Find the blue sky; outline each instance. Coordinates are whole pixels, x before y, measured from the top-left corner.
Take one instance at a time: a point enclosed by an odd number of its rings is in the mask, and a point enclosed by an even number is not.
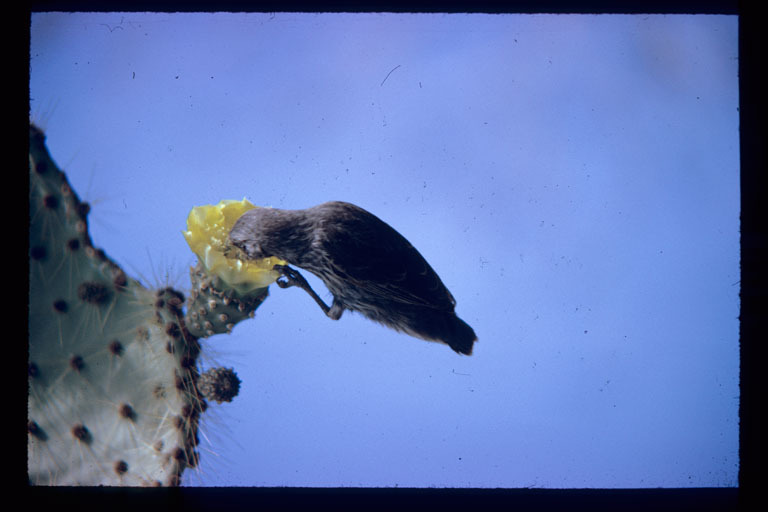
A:
[[[244,384],[233,403],[212,406],[203,418],[201,469],[184,473],[185,485],[473,487],[668,487],[735,486],[738,472],[738,363],[739,198],[737,17],[704,15],[230,14],[48,13],[31,16],[30,117],[47,131],[49,149],[82,198],[92,203],[90,225],[93,242],[147,285],[170,283],[186,292],[193,258],[181,234],[191,207],[245,197],[257,205],[300,209],[334,199],[360,204],[395,227],[421,251],[457,299],[457,312],[480,337],[472,357],[460,357],[447,347],[411,338],[347,312],[339,322],[328,320],[304,292],[275,288],[252,320],[205,342],[204,365],[234,366]],[[322,284],[309,276],[314,288],[330,299]]]

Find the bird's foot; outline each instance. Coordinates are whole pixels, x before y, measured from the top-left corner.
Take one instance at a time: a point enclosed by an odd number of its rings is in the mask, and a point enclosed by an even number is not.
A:
[[[273,270],[280,272],[281,276],[276,280],[276,284],[281,288],[287,288],[297,286],[306,290],[310,287],[304,277],[297,271],[286,265],[274,265]]]
[[[324,313],[334,319],[338,319],[344,310],[338,311],[338,306],[331,310],[314,291],[304,277],[297,270],[285,265],[275,265],[272,269],[282,274],[275,282],[281,288],[287,288],[296,286],[306,291],[320,307]]]

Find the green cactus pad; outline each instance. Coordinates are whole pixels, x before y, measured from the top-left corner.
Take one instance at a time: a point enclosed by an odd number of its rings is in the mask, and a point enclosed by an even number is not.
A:
[[[178,485],[184,468],[197,465],[197,420],[206,405],[197,392],[199,342],[186,328],[181,314],[184,297],[170,289],[153,292],[127,276],[119,266],[91,243],[87,224],[88,206],[80,200],[47,152],[42,131],[30,125],[30,269],[28,437],[28,477],[32,485]]]
[[[254,316],[254,312],[268,296],[268,288],[258,288],[242,294],[230,287],[218,276],[211,277],[200,262],[190,270],[192,289],[188,302],[188,328],[195,336],[204,337],[222,333],[230,333],[236,324],[241,321]]]

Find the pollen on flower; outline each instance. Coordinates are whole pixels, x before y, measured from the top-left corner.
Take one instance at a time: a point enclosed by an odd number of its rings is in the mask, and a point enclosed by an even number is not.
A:
[[[288,264],[274,256],[258,260],[247,260],[239,258],[240,253],[228,244],[229,232],[242,214],[257,207],[245,199],[240,201],[232,200],[222,200],[216,205],[206,205],[193,208],[187,219],[187,230],[182,232],[188,244],[208,273],[219,278],[239,293],[244,294],[260,288],[265,288],[275,281],[281,275],[271,269],[275,264]]]

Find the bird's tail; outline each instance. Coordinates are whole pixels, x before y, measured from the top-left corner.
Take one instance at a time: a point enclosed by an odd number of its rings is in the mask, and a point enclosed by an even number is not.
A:
[[[457,316],[453,315],[452,319],[448,324],[448,331],[443,339],[453,350],[460,354],[471,355],[474,342],[478,339],[473,329],[466,323]]]
[[[477,339],[475,332],[469,325],[459,318],[451,311],[441,311],[430,308],[415,308],[394,321],[386,317],[366,315],[372,319],[382,323],[392,328],[422,339],[446,344],[456,352],[462,354],[471,355],[474,343]]]

